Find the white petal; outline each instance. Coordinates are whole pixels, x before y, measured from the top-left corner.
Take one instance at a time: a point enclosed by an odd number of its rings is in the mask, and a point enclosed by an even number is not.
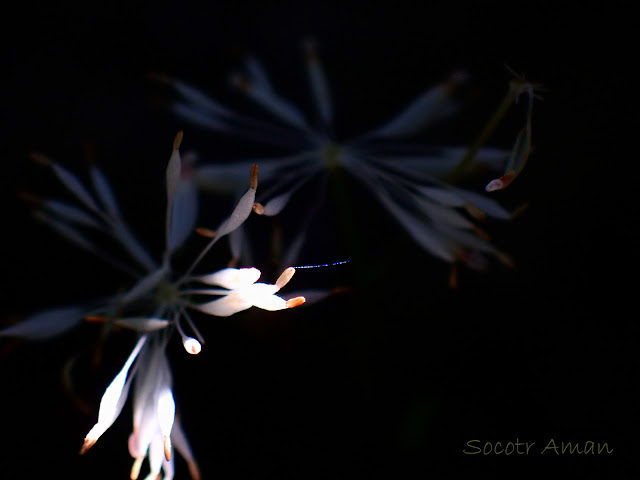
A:
[[[197,125],[217,131],[226,131],[230,128],[218,118],[209,112],[205,111],[197,106],[194,106],[184,103],[177,102],[171,105],[171,109],[175,114]]]
[[[239,269],[231,268],[227,268],[211,274],[198,277],[196,278],[203,283],[210,285],[214,285],[233,290],[254,284],[260,277],[261,273],[257,268],[245,268]]]
[[[277,196],[268,201],[264,206],[264,210],[262,214],[266,216],[274,216],[278,214],[287,204],[294,191],[295,190],[291,190],[283,194]]]
[[[287,302],[282,298],[276,295],[256,295],[251,297],[254,306],[265,310],[272,311],[282,310],[287,308]]]
[[[182,95],[187,100],[200,108],[216,114],[225,115],[229,115],[230,111],[224,107],[209,95],[205,93],[201,90],[193,86],[179,80],[172,80],[171,83],[178,93]]]
[[[166,170],[166,183],[168,203],[170,205],[181,178],[182,162],[178,148],[173,148]],[[175,140],[178,140],[177,136]]]
[[[196,305],[192,305],[192,307],[205,313],[216,316],[229,316],[244,310],[250,308],[253,304],[240,296],[236,293],[232,293],[224,297],[207,303]]]
[[[119,318],[114,320],[114,324],[140,332],[149,332],[165,328],[169,325],[169,321],[161,318],[137,317],[129,317],[127,318]]]
[[[428,90],[417,99],[410,104],[407,108],[384,126],[374,133],[380,136],[404,136],[413,134],[423,129],[434,122],[450,115],[455,111],[456,104],[451,97],[452,89],[464,80],[464,74],[457,74],[446,81]]]
[[[101,400],[98,417],[98,421],[85,437],[85,441],[80,453],[83,453],[91,447],[98,439],[113,423],[121,411],[128,393],[130,383],[127,378],[130,367],[147,340],[147,336],[143,335],[139,339],[137,343],[122,369],[107,388]]]
[[[256,190],[250,187],[240,200],[229,218],[223,221],[219,228],[217,230],[217,238],[227,234],[238,228],[249,216],[251,214],[255,200]]]
[[[245,90],[248,95],[257,103],[270,113],[284,122],[299,129],[306,130],[307,126],[303,116],[295,106],[286,100],[276,94],[273,90],[265,89],[263,85],[254,83],[249,85]]]
[[[51,163],[52,168],[59,179],[79,200],[92,210],[99,211],[98,207],[89,193],[82,184],[78,178],[66,169],[55,163]]]
[[[333,113],[332,108],[332,102],[328,83],[323,66],[318,59],[314,44],[310,42],[307,46],[307,69],[315,103],[321,118],[325,125],[329,126],[332,122]]]
[[[91,180],[94,188],[101,202],[109,213],[115,218],[120,217],[119,209],[117,203],[116,198],[107,179],[100,169],[94,166],[92,166],[89,171]]]
[[[184,178],[178,184],[174,193],[172,201],[170,205],[168,215],[167,250],[171,252],[180,247],[194,230],[196,225],[198,210],[198,197],[194,182],[190,179]]]
[[[102,225],[84,211],[72,205],[62,202],[54,200],[45,200],[42,204],[43,207],[54,213],[58,216],[68,221],[93,228],[102,229]]]
[[[80,323],[84,316],[85,310],[78,307],[72,306],[70,307],[62,307],[45,310],[29,316],[21,322],[1,330],[0,331],[0,337],[7,336],[24,338],[30,340],[45,340],[61,334]]]
[[[199,468],[195,460],[189,443],[181,424],[180,417],[176,416],[171,434],[172,443],[175,449],[180,453],[187,463],[188,465],[191,476],[194,480],[200,480],[200,475]]]
[[[131,232],[123,222],[117,222],[112,229],[115,237],[134,260],[147,270],[150,271],[156,268],[156,264],[147,250],[143,247],[135,236]]]

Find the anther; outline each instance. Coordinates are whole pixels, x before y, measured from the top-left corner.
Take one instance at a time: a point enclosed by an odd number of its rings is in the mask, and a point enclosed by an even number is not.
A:
[[[203,227],[196,227],[195,232],[199,235],[208,238],[214,238],[216,235],[216,231],[214,230]]]
[[[264,213],[264,206],[260,203],[259,202],[255,202],[252,208],[254,213],[261,215]]]
[[[258,183],[258,165],[256,164],[252,164],[251,168],[250,179],[250,188],[254,190],[257,189]]]
[[[172,454],[172,449],[169,435],[165,435],[164,438],[164,447],[165,459],[170,462]]]
[[[189,354],[196,355],[200,353],[201,349],[201,344],[196,338],[184,336],[183,339],[183,345],[185,349]]]
[[[306,299],[303,297],[296,297],[286,301],[286,307],[289,308],[293,308],[301,305],[305,303]]]
[[[283,272],[277,280],[275,284],[278,288],[279,289],[283,288],[290,280],[293,276],[295,273],[295,268],[291,267],[289,267]]]
[[[176,135],[173,142],[173,150],[178,150],[180,146],[183,139],[183,131],[179,131]]]

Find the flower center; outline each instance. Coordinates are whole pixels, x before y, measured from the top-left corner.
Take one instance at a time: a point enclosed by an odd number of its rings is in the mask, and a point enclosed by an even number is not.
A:
[[[323,148],[322,153],[322,157],[324,158],[326,166],[328,170],[332,170],[337,168],[341,166],[342,147],[334,142],[328,142]]]
[[[177,287],[173,284],[167,281],[163,281],[158,284],[155,294],[155,296],[159,304],[165,304],[174,305],[178,302],[179,296],[179,291]]]

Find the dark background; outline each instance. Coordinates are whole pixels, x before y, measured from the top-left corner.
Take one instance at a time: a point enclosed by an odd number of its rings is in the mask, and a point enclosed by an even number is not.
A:
[[[300,42],[309,35],[315,37],[334,92],[339,130],[347,136],[382,122],[429,86],[459,67],[469,70],[476,93],[473,105],[441,133],[447,141],[469,142],[505,92],[509,77],[504,64],[549,89],[534,107],[533,139],[536,149],[524,174],[498,197],[510,206],[529,201],[529,210],[509,225],[493,225],[494,240],[516,258],[516,270],[495,266],[486,275],[462,270],[458,291],[447,289],[448,267],[422,253],[381,211],[358,211],[380,232],[363,238],[358,257],[376,266],[371,283],[359,283],[360,274],[370,266],[355,263],[300,272],[294,278],[294,286],[351,285],[354,291],[310,307],[268,316],[254,310],[227,319],[199,320],[207,344],[199,357],[187,356],[176,341],[171,350],[178,404],[204,478],[370,478],[379,473],[391,478],[454,478],[489,474],[525,477],[555,472],[574,478],[637,478],[638,331],[636,310],[624,308],[636,291],[637,221],[632,166],[637,160],[623,146],[622,128],[633,90],[627,13],[597,4],[526,3],[505,7],[493,2],[362,2],[214,2],[207,5],[134,2],[58,2],[55,6],[27,2],[5,16],[4,63],[2,210],[3,322],[48,305],[71,303],[113,290],[121,277],[86,254],[78,252],[29,218],[29,208],[17,199],[16,191],[57,194],[51,174],[27,161],[28,151],[43,152],[75,171],[83,171],[85,144],[90,143],[101,166],[114,182],[126,214],[141,237],[159,248],[163,212],[162,175],[176,130],[185,130],[184,148],[226,160],[234,154],[233,145],[171,117],[162,105],[169,93],[144,77],[158,71],[188,80],[234,103],[226,78],[250,52],[259,55],[280,91],[309,112]],[[60,340],[36,344],[0,343],[3,423],[0,456],[4,468],[32,479],[46,473],[74,478],[127,478],[131,463],[125,446],[131,419],[129,408],[86,456],[76,456],[85,434],[96,420],[100,396],[127,356],[134,339],[125,336],[108,340],[100,369],[90,367],[97,329],[85,324]],[[615,452],[607,456],[471,456],[461,453],[469,439],[505,443],[517,439],[543,445],[553,438],[558,442],[606,442]],[[348,248],[326,246],[339,235],[319,225],[316,246],[305,253],[304,264],[343,260]],[[59,380],[66,361],[75,354],[78,394],[89,410],[73,403]],[[495,145],[509,147],[522,123],[523,110],[514,110],[492,139]],[[177,461],[177,479],[187,475],[183,462]]]

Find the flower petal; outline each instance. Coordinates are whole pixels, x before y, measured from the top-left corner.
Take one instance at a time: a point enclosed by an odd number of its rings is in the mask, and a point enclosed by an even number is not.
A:
[[[197,279],[203,283],[210,285],[214,285],[233,290],[254,284],[260,277],[261,271],[255,268],[245,268],[239,269],[231,268],[227,268],[211,274],[197,277]]]
[[[198,305],[190,305],[194,308],[210,315],[219,316],[229,316],[249,308],[253,305],[252,303],[236,293],[231,293],[231,294],[216,300],[206,303]]]
[[[72,328],[81,322],[85,314],[85,309],[75,306],[66,306],[42,311],[29,316],[21,322],[1,330],[0,331],[0,337],[18,337],[30,340],[46,340],[61,334]]]

